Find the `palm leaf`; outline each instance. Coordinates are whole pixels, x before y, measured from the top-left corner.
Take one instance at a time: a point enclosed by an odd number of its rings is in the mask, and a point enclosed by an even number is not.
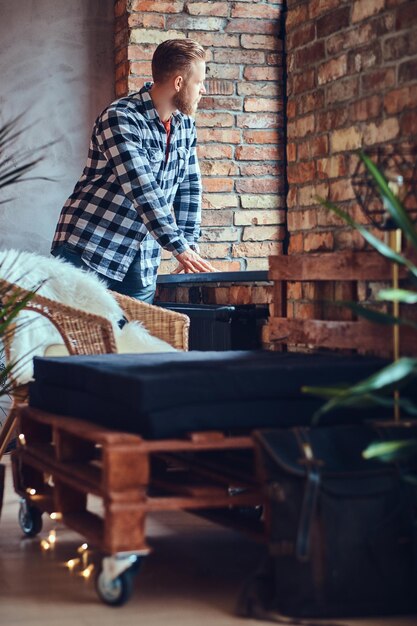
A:
[[[410,261],[402,255],[394,251],[386,244],[380,240],[363,226],[354,221],[349,214],[330,202],[318,196],[316,197],[317,201],[340,217],[345,222],[360,232],[366,241],[377,251],[383,256],[392,262],[394,262],[404,266],[417,278],[417,267]]]
[[[335,301],[334,304],[348,308],[362,317],[372,322],[385,325],[402,325],[411,327],[417,330],[417,322],[409,319],[396,316],[365,307],[354,302],[348,301]]]
[[[355,409],[363,409],[378,406],[385,408],[394,408],[398,406],[403,412],[414,417],[417,416],[417,405],[407,398],[401,397],[397,398],[393,397],[386,397],[380,394],[372,393],[367,393],[362,395],[347,397],[336,397],[328,401],[313,414],[312,421],[312,425],[317,425],[324,414],[328,413],[337,408],[342,408],[351,407]]]
[[[378,300],[385,300],[397,302],[401,302],[407,304],[417,304],[417,292],[412,291],[404,289],[385,288],[387,289],[382,289],[378,292],[377,297]]]
[[[404,357],[392,363],[391,363],[366,379],[355,384],[342,393],[355,393],[357,394],[370,392],[380,390],[397,383],[408,377],[417,373],[417,358],[408,357]]]
[[[45,149],[55,144],[57,141],[49,142],[32,151],[18,151],[16,147],[19,140],[28,129],[19,127],[20,121],[24,113],[0,127],[0,191],[17,183],[32,180],[53,180],[44,176],[28,176],[29,172],[42,160]],[[3,283],[0,287],[0,337],[4,343],[11,340],[13,336],[26,328],[34,320],[24,321],[16,319],[20,312],[25,309],[43,283],[39,284],[27,294],[25,290],[16,289],[11,291],[9,285]],[[29,353],[3,366],[0,372],[0,395],[10,394],[15,385],[14,380],[32,357],[37,348]],[[4,280],[8,280],[7,272],[2,271],[0,275]],[[5,204],[7,200],[2,198],[0,204]],[[0,263],[0,270],[4,269]],[[19,282],[18,278],[12,282]]]
[[[387,393],[392,390],[406,384],[417,372],[417,358],[404,357],[395,362],[390,364],[366,379],[348,387],[344,385],[331,387],[310,387],[306,386],[302,387],[302,392],[307,393],[321,397],[327,398],[327,402],[313,415],[313,423],[316,423],[322,415],[329,412],[335,408],[342,406],[363,406],[378,403],[376,393],[384,392]],[[414,406],[405,400],[403,403],[403,408],[412,412]],[[402,400],[395,401],[400,403]]]
[[[3,304],[0,310],[0,336],[3,336],[6,331],[18,315],[27,305],[33,298],[37,292],[30,292],[23,297],[21,299],[14,295],[10,300]]]
[[[46,180],[50,181],[54,180],[45,176],[28,177],[25,175],[44,159],[45,150],[54,145],[57,141],[52,141],[42,145],[30,151],[17,151],[16,146],[19,139],[29,129],[25,128],[17,128],[23,114],[4,124],[0,129],[0,190],[13,185],[18,182],[22,182],[30,180]],[[12,156],[6,156],[9,152]]]
[[[378,405],[385,407],[392,408],[398,406],[402,409],[409,415],[417,416],[417,406],[414,402],[407,398],[400,396],[399,398],[393,397],[386,397],[380,394],[369,394],[372,400],[372,403]]]
[[[378,442],[372,443],[363,451],[362,456],[366,459],[370,459],[377,458],[385,462],[390,462],[405,458],[409,458],[417,454],[417,440],[401,440],[395,441]]]
[[[413,246],[417,251],[417,232],[415,226],[403,206],[401,202],[392,191],[384,175],[367,155],[363,151],[359,151],[359,156],[375,182],[384,201],[384,205],[397,225],[402,231]]]

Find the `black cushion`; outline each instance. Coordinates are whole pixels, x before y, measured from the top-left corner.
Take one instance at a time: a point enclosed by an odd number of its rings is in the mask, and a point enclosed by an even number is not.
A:
[[[157,438],[182,436],[189,431],[221,429],[235,432],[275,426],[288,426],[310,423],[312,414],[322,404],[322,400],[300,393],[301,386],[356,382],[380,369],[387,361],[375,357],[351,356],[332,354],[275,353],[263,351],[228,351],[222,352],[188,352],[129,355],[102,355],[41,358],[34,358],[34,381],[30,387],[30,405],[47,411],[82,418],[111,428],[137,433],[148,438]],[[352,422],[362,419],[363,414],[350,410],[338,410],[337,421]],[[367,408],[367,416],[385,416],[379,407],[373,414]]]

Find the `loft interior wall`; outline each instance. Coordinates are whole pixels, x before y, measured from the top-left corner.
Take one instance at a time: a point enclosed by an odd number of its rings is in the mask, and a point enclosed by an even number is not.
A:
[[[0,206],[0,248],[15,248],[48,253],[59,212],[85,165],[92,123],[97,115],[114,97],[113,44],[113,0],[72,0],[66,3],[53,0],[21,0],[15,3],[0,0],[0,40],[3,44],[0,59],[0,125],[23,113],[20,127],[28,128],[16,143],[16,150],[26,150],[30,153],[38,147],[52,141],[57,142],[45,151],[45,158],[34,171],[37,175],[53,178],[55,182],[35,181],[20,184],[4,193],[1,199],[12,197],[12,201]]]

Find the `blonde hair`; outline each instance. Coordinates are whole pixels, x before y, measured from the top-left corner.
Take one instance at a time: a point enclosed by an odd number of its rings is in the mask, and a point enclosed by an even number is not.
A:
[[[175,73],[181,73],[188,74],[190,70],[192,62],[196,60],[205,60],[205,50],[200,44],[190,39],[171,39],[163,42],[156,48],[152,60],[152,75],[155,83],[161,83],[166,81],[169,77]]]

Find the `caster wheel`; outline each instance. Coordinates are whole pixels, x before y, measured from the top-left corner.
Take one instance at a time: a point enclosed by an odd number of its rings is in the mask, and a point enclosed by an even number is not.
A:
[[[26,537],[33,537],[40,533],[42,529],[42,513],[36,507],[21,503],[19,510],[18,519],[20,527],[22,531]]]
[[[103,571],[99,571],[95,581],[95,585],[97,593],[102,602],[110,606],[122,606],[129,600],[133,592],[135,573],[131,568],[122,573],[116,578],[109,583],[106,583]]]

